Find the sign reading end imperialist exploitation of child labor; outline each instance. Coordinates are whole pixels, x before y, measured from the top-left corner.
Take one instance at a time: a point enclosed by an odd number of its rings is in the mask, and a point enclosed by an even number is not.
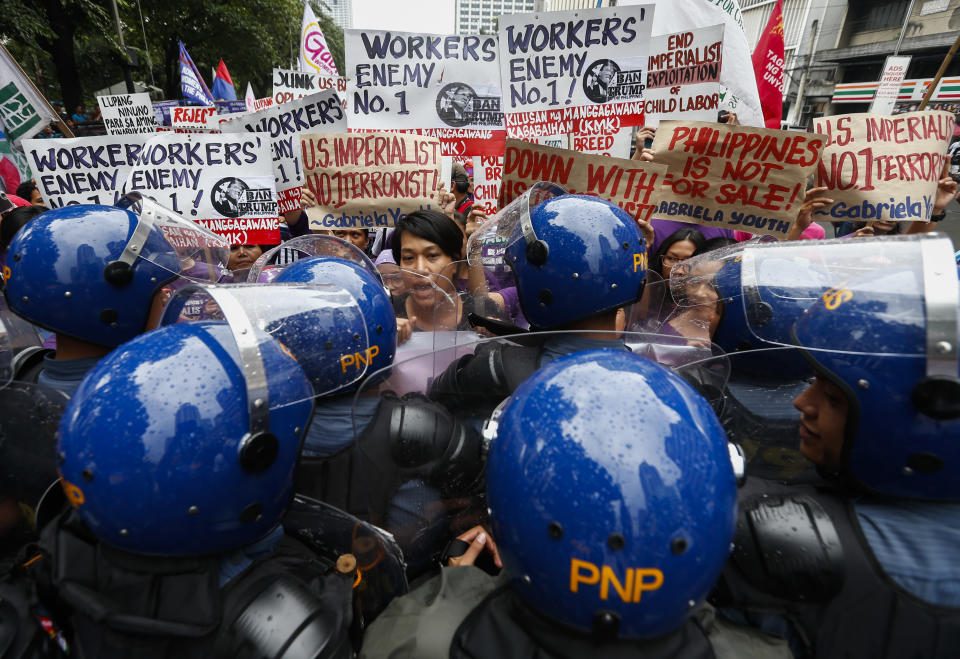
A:
[[[817,185],[829,188],[825,194],[837,203],[816,213],[832,221],[869,221],[882,220],[905,221],[928,221],[932,214],[939,181],[949,160],[947,149],[954,130],[953,115],[946,112],[924,111],[891,116],[864,113],[826,117],[815,120],[815,129],[827,136],[828,140],[817,174]]]
[[[97,99],[108,135],[122,135],[148,133],[156,132],[157,124],[151,100],[148,93],[135,93],[107,96],[98,96]]]
[[[244,133],[234,134],[190,134],[160,133],[148,140],[133,161],[123,191],[138,190],[179,214],[197,222],[235,244],[274,244],[279,242],[279,222],[273,168],[269,145],[265,135]]]
[[[617,204],[636,219],[648,220],[655,207],[655,198],[668,169],[665,165],[625,159],[581,154],[567,149],[559,149],[508,139],[504,159],[500,204],[501,209],[538,181],[548,181],[561,185],[570,193],[597,196]]]
[[[648,56],[653,17],[653,5],[633,5],[571,11],[511,14],[499,17],[501,79],[507,137],[529,140],[542,136],[582,132],[579,127],[580,120],[618,117],[622,126],[642,125],[643,121],[643,103],[647,81]]]
[[[470,36],[421,34],[371,30],[346,30],[344,39],[351,130],[399,130],[437,137],[441,142],[444,155],[470,156],[477,155],[495,156],[502,154],[505,135],[501,97],[497,37],[492,35]]]
[[[316,197],[318,205],[307,209],[311,229],[352,228],[371,228],[392,226],[407,213],[431,206],[435,192],[443,182],[440,175],[441,145],[436,138],[400,133],[372,132],[341,134],[301,134],[301,162],[305,175],[305,184]]]
[[[826,140],[824,135],[782,131],[705,122],[663,121],[657,131],[653,146],[657,162],[667,165],[670,171],[659,194],[655,218],[671,219],[782,237],[786,236],[804,200],[806,180],[818,163]]]
[[[255,113],[245,114],[221,123],[222,133],[269,133],[272,152],[275,181],[281,214],[293,211],[300,207],[301,190],[304,180],[300,159],[301,153],[299,135],[303,133],[342,133],[347,131],[345,116],[336,91],[330,90],[274,106]]]
[[[655,128],[660,121],[669,119],[684,120],[716,121],[720,100],[720,82],[724,26],[718,25],[668,35],[654,36],[651,40],[648,79],[644,105],[645,124]]]

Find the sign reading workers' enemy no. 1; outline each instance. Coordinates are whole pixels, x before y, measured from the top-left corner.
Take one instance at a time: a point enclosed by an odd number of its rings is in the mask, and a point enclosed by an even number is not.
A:
[[[371,228],[392,226],[407,213],[431,206],[435,192],[442,183],[440,173],[441,145],[436,138],[399,133],[373,132],[341,134],[301,134],[301,161],[305,174],[305,184],[317,198],[318,205],[307,209],[311,229],[352,228]]]
[[[659,194],[655,218],[692,222],[701,225],[742,230],[751,233],[786,237],[804,200],[806,180],[818,163],[826,140],[824,135],[783,131],[705,122],[661,121],[653,145],[657,162],[667,165],[670,171]]]
[[[531,141],[542,136],[580,132],[580,120],[617,116],[622,126],[642,125],[643,121],[643,101],[647,80],[648,52],[653,20],[653,5],[632,5],[571,11],[503,15],[499,21],[501,79],[507,136]]]
[[[502,156],[505,135],[501,98],[497,37],[492,35],[470,36],[429,34],[366,30],[346,30],[344,40],[351,130],[401,130],[440,138],[444,155],[468,156],[479,155]]]
[[[341,133],[347,130],[345,114],[335,91],[329,90],[293,101],[271,106],[258,112],[240,115],[221,124],[223,133],[268,133],[270,137],[275,180],[281,214],[297,210],[300,206],[301,187],[304,181],[300,158],[301,153],[299,135],[303,133]]]
[[[561,185],[570,193],[601,197],[618,205],[636,219],[648,220],[654,208],[654,199],[667,172],[666,165],[602,156],[581,154],[574,151],[544,146],[508,139],[504,159],[500,208],[504,207],[538,181],[547,181]]]
[[[903,114],[893,117],[863,113],[828,117],[815,120],[815,129],[829,138],[817,171],[817,185],[827,187],[826,195],[837,203],[820,211],[816,214],[832,221],[872,221],[879,220],[928,221],[932,213],[939,181],[949,160],[947,147],[953,134],[954,122],[952,113],[926,111]]]

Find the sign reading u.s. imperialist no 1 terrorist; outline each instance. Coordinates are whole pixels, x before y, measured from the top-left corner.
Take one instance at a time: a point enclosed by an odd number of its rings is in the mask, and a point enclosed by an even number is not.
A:
[[[426,34],[368,30],[346,30],[345,49],[350,130],[398,130],[435,137],[440,140],[444,156],[499,155],[503,153],[505,135],[502,112],[497,37],[492,35],[471,36]]]
[[[633,5],[573,11],[502,15],[499,24],[501,80],[507,133],[509,137],[531,141],[540,136],[579,133],[581,121],[611,116],[618,116],[622,126],[642,125],[653,11],[653,5]]]

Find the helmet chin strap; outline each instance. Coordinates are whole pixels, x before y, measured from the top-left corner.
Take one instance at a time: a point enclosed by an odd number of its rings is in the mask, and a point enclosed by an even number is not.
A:
[[[135,229],[120,255],[117,259],[107,264],[104,270],[104,277],[107,282],[115,286],[123,286],[129,283],[133,277],[133,266],[140,255],[146,241],[154,227],[151,215],[145,212],[137,216],[138,220]]]

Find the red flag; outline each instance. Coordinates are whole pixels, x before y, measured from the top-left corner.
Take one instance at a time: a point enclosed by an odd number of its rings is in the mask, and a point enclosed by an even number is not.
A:
[[[782,0],[777,0],[769,20],[753,54],[752,59],[766,128],[779,129],[781,124],[784,86],[784,36],[782,6]]]

